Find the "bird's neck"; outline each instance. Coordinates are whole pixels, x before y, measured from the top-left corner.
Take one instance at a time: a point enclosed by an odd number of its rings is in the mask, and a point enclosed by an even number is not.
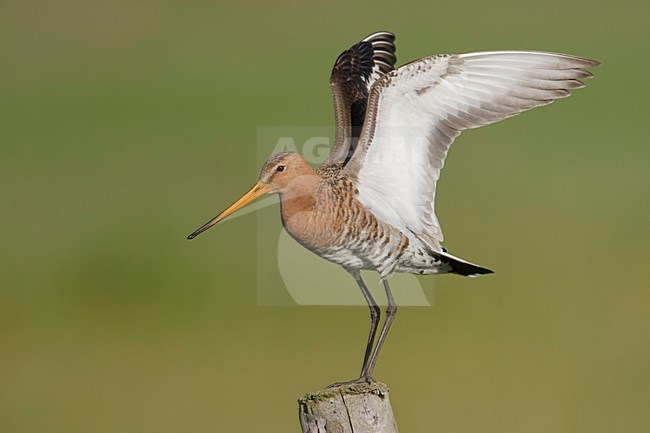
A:
[[[316,203],[316,192],[320,181],[320,177],[314,173],[309,175],[302,176],[287,187],[280,193],[280,198],[282,218],[285,226],[289,223],[296,222],[296,219],[304,220],[315,209]]]

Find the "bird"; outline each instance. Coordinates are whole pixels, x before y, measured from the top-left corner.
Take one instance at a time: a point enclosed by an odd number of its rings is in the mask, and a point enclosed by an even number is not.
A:
[[[571,55],[536,51],[496,51],[428,56],[396,68],[395,34],[380,30],[368,36],[341,53],[335,61],[329,81],[334,103],[335,135],[329,157],[316,169],[298,152],[283,152],[270,156],[263,165],[258,180],[252,188],[230,206],[188,236],[192,239],[261,196],[279,194],[282,225],[292,238],[308,250],[346,270],[356,282],[370,310],[370,327],[359,377],[347,383],[372,382],[375,364],[398,310],[388,280],[394,272],[424,275],[452,273],[470,278],[494,272],[452,255],[442,246],[443,234],[435,212],[436,187],[450,146],[462,131],[494,123],[570,95],[570,91],[584,87],[582,80],[594,76],[586,69],[598,66],[599,62]],[[374,271],[380,275],[387,301],[384,323],[377,337],[382,312],[361,276],[361,270]]]

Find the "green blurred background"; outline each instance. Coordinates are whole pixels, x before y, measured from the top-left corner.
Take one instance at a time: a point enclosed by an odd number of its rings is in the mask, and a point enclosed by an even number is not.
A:
[[[255,215],[249,214],[188,243],[186,235],[248,188],[257,177],[256,128],[261,125],[330,125],[333,117],[327,79],[338,52],[377,29],[396,32],[400,63],[430,54],[501,49],[534,49],[565,52],[601,60],[595,79],[571,98],[496,125],[462,135],[451,152],[440,185],[437,209],[450,251],[496,271],[495,275],[473,280],[452,276],[422,278],[437,300],[432,308],[402,308],[375,374],[391,386],[394,409],[402,432],[591,432],[641,432],[650,430],[650,285],[648,279],[650,199],[650,149],[648,138],[650,39],[647,1],[452,1],[335,3],[166,1],[0,1],[0,188],[2,222],[0,232],[0,429],[4,433],[298,431],[296,398],[332,382],[356,376],[369,323],[365,307],[257,307]]]

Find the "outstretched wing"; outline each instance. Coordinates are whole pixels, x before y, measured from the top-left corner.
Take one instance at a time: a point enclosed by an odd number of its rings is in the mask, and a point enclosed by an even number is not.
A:
[[[396,61],[394,40],[395,36],[388,32],[377,32],[367,37],[344,52],[337,58],[330,79],[330,86],[332,91],[334,102],[336,128],[335,135],[335,143],[331,150],[330,154],[324,164],[345,163],[354,150],[364,121],[369,90],[373,83],[384,74],[393,70]]]
[[[372,88],[369,96],[367,113],[357,150],[344,169],[355,179],[359,193],[357,198],[380,219],[402,230],[406,235],[424,240],[431,248],[439,251],[443,235],[434,211],[435,188],[449,148],[461,131],[493,123],[538,106],[549,104],[556,99],[569,96],[569,90],[585,86],[580,80],[592,76],[585,68],[597,66],[598,62],[563,54],[523,52],[487,52],[456,55],[442,55],[425,58],[403,66],[379,79]]]

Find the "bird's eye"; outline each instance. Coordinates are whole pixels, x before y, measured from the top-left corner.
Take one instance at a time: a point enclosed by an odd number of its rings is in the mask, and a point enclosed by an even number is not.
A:
[[[285,166],[283,165],[279,165],[276,169],[277,172],[283,172],[285,168]]]

